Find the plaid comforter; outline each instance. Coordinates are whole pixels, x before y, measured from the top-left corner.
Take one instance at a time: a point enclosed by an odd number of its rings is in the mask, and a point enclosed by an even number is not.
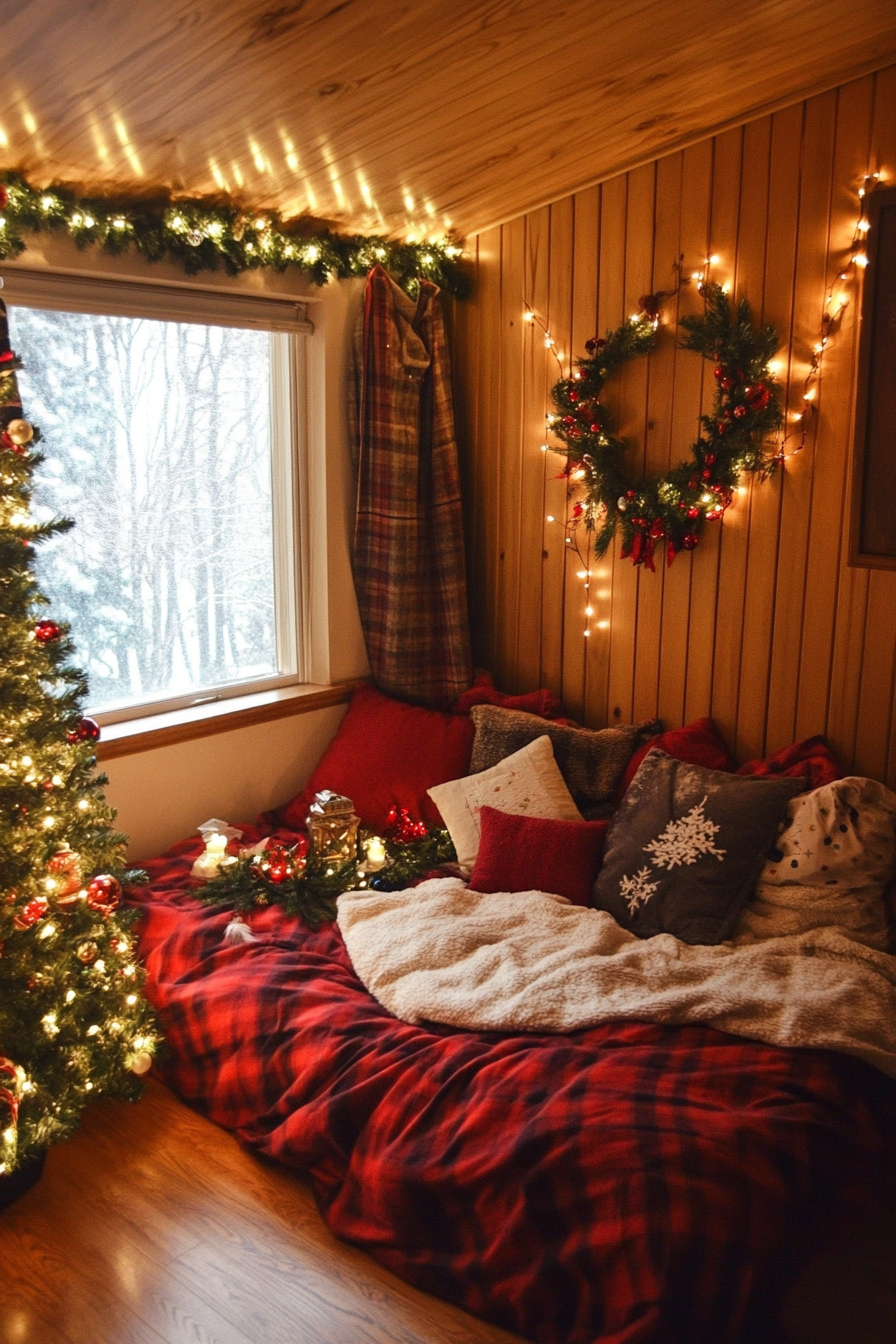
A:
[[[142,895],[141,943],[148,969],[147,992],[159,1011],[172,1054],[162,1073],[180,1095],[253,1149],[308,1173],[329,1228],[417,1286],[544,1344],[709,1344],[770,1338],[759,1319],[775,1296],[776,1277],[823,1218],[822,1201],[876,1171],[896,1114],[895,1085],[858,1060],[818,1051],[785,1051],[698,1026],[668,1027],[625,1021],[564,1036],[499,1035],[410,1026],[391,1017],[368,995],[354,973],[334,924],[314,934],[272,907],[250,917],[259,942],[231,947],[222,941],[229,915],[198,906],[188,895],[188,868],[201,846],[190,842],[150,865],[152,887]]]

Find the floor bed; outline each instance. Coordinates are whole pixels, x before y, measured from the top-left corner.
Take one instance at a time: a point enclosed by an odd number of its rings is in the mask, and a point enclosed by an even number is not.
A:
[[[826,1230],[828,1219],[860,1207],[866,1190],[889,1178],[887,1147],[896,1119],[896,1086],[862,1061],[824,1051],[778,1049],[704,1027],[621,1022],[561,1036],[503,1035],[401,1023],[382,1009],[357,980],[335,924],[313,933],[272,906],[251,916],[258,941],[234,946],[223,941],[229,913],[199,906],[190,891],[189,868],[198,846],[189,842],[149,865],[152,885],[142,895],[141,947],[148,967],[147,991],[158,1010],[170,1052],[161,1073],[177,1094],[253,1151],[306,1172],[328,1227],[408,1282],[524,1337],[550,1344],[703,1344],[772,1339],[782,1300]]]

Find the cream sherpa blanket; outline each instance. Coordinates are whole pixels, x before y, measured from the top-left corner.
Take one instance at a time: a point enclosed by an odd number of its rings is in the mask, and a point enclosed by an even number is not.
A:
[[[669,1023],[702,1023],[778,1046],[827,1048],[859,1056],[896,1078],[896,958],[855,941],[834,926],[746,945],[689,946],[666,934],[642,941],[619,927],[609,914],[571,904],[563,898],[541,892],[483,895],[467,889],[459,879],[430,879],[414,889],[395,892],[353,891],[338,897],[338,921],[355,970],[371,994],[396,1017],[413,1024],[428,1020],[474,1030],[565,1032],[620,1018]]]

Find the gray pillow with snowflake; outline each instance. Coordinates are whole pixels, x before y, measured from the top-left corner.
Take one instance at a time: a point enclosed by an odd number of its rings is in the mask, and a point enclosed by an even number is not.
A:
[[[666,932],[689,944],[717,944],[731,935],[742,905],[752,893],[791,798],[805,790],[806,782],[800,779],[739,776],[684,763],[655,748],[645,757],[617,811],[607,839],[603,864],[593,890],[593,906],[609,912],[621,925],[643,939]]]

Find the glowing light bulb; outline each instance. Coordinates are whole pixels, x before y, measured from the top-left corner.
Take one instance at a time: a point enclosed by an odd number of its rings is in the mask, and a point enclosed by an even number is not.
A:
[[[610,624],[609,620],[602,620],[597,622],[597,629],[608,629]]]
[[[530,323],[534,321],[535,316],[533,312],[527,309],[524,314],[524,320]]]
[[[546,517],[546,521],[550,523],[554,523],[555,519],[553,515],[547,515]]]
[[[859,252],[854,254],[851,259],[853,263],[864,269],[869,263],[867,255],[863,252]]]
[[[720,256],[717,254],[712,254],[707,260],[709,264],[716,265],[720,262]]]
[[[87,1028],[87,1035],[92,1037],[98,1034],[100,1029],[98,1025],[94,1024]]]
[[[133,994],[126,996],[126,1002],[128,1006],[134,1006],[137,1002],[137,996]]]
[[[704,493],[701,497],[701,503],[712,503],[712,495],[708,493]]]
[[[89,805],[88,801],[84,799],[80,799],[77,805],[79,810],[84,811],[88,809]]]
[[[870,228],[870,221],[863,218],[857,222],[857,230],[863,233],[867,233]]]
[[[43,824],[44,828],[49,829],[53,828],[56,824],[56,818],[51,816],[44,817]]]
[[[53,936],[56,932],[56,926],[50,923],[43,925],[39,935],[41,939],[47,939]]]
[[[545,335],[543,343],[544,343],[545,348],[550,348],[554,344],[553,339],[550,335]]]
[[[66,1003],[70,1003],[76,998],[76,993],[73,989],[69,989],[66,994],[65,999]]]

